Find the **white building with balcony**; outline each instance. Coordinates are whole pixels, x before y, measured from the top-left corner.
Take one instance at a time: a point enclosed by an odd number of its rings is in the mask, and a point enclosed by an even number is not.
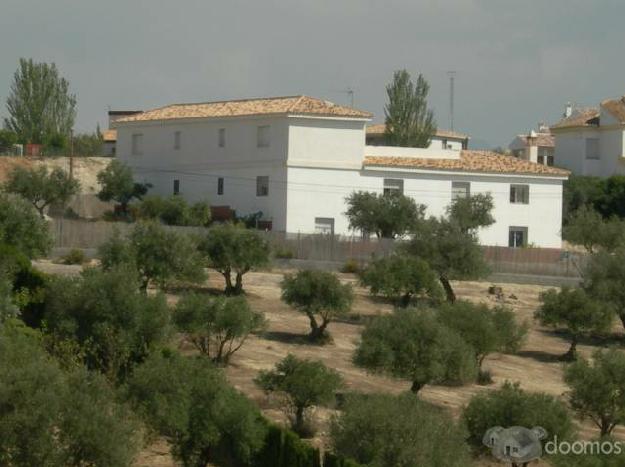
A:
[[[372,114],[306,96],[172,105],[117,120],[117,157],[132,167],[137,180],[152,183],[154,193],[164,195],[179,194],[190,201],[207,200],[213,205],[229,206],[242,215],[258,212],[278,231],[309,233],[360,234],[349,230],[345,198],[355,191],[383,192],[387,190],[399,190],[426,206],[428,215],[441,216],[454,197],[478,193],[489,193],[493,196],[495,224],[479,231],[480,242],[487,245],[561,247],[562,184],[568,175],[567,171],[489,152],[464,150],[404,148],[366,145],[366,125]]]

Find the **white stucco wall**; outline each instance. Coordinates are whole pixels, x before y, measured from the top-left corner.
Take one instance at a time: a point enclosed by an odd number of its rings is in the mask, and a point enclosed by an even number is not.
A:
[[[536,246],[557,248],[561,247],[562,195],[562,180],[507,176],[487,176],[476,174],[438,173],[423,171],[415,172],[383,170],[347,170],[289,167],[288,171],[287,212],[287,230],[291,232],[312,233],[315,229],[315,217],[334,218],[335,233],[345,235],[360,234],[349,230],[348,221],[344,214],[347,208],[345,198],[355,191],[382,192],[385,178],[400,179],[404,180],[404,194],[413,198],[418,203],[426,205],[428,215],[442,216],[452,199],[452,181],[470,182],[472,194],[491,193],[494,201],[493,215],[497,222],[479,233],[481,244],[489,245],[508,246],[509,230],[511,226],[528,228],[528,243]],[[530,185],[530,196],[528,205],[510,203],[510,183]]]
[[[555,144],[554,165],[568,169],[577,175],[588,175],[606,177],[616,174],[625,174],[624,144],[625,132],[622,128],[617,127],[613,128],[585,128],[565,130],[560,130],[555,133]],[[586,159],[586,138],[598,138],[600,159]]]

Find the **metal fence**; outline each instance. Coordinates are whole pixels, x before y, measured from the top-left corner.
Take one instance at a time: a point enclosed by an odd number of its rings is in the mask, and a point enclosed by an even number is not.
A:
[[[317,234],[294,234],[268,231],[264,233],[271,244],[276,257],[325,262],[342,263],[352,259],[362,264],[374,257],[384,257],[393,252],[401,242],[389,239],[364,239],[360,237]],[[483,251],[493,273],[502,273],[568,277],[579,277],[587,262],[587,255],[574,253],[559,249],[535,248],[514,248],[486,246]],[[117,231],[122,235],[128,234],[133,224],[98,221],[93,222],[67,219],[54,219],[52,228],[56,248],[70,248],[93,249],[97,248]],[[208,229],[200,227],[180,227],[166,226],[166,228],[184,233],[203,234]]]

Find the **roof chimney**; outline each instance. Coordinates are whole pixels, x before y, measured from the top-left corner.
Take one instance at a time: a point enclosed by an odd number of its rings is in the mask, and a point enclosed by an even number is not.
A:
[[[569,102],[567,102],[563,116],[565,117],[563,118],[567,118],[571,116],[573,112],[573,107],[571,103]]]

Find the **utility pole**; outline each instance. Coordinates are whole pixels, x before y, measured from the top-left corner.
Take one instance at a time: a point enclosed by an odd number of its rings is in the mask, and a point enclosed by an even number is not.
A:
[[[448,71],[447,73],[449,77],[450,83],[450,89],[449,91],[450,95],[449,110],[450,126],[450,130],[453,131],[454,129],[454,103],[455,81],[456,71]]]

